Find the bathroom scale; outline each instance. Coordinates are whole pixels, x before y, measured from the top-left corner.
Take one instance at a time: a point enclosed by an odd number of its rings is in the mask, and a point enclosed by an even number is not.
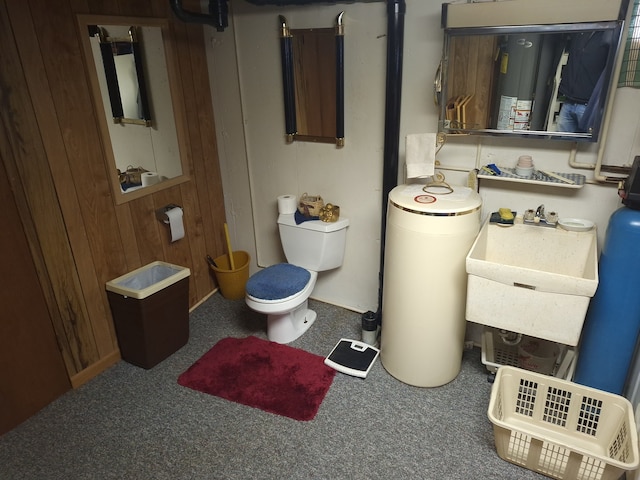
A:
[[[336,345],[328,356],[325,358],[324,363],[328,366],[342,373],[362,378],[366,377],[379,354],[380,350],[364,342],[342,338]]]

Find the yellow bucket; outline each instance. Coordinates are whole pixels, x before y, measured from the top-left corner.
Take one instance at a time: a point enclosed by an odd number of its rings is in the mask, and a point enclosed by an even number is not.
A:
[[[210,267],[215,273],[216,279],[222,294],[224,298],[235,300],[244,298],[245,294],[245,286],[249,276],[249,265],[250,257],[248,253],[244,251],[233,251],[233,258],[235,269],[230,269],[229,259],[228,255],[222,255],[214,259],[216,266],[210,265]]]

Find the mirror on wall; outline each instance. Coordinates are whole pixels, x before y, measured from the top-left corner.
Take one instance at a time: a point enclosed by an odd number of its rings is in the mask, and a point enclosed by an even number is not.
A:
[[[140,27],[132,26],[128,29],[126,37],[112,37],[103,25],[88,25],[88,35],[98,38],[109,98],[114,123],[128,123],[151,126],[151,118],[145,78],[144,62],[138,31]]]
[[[342,19],[344,11],[337,16],[335,28],[290,29],[284,16],[279,16],[280,28],[285,117],[286,142],[300,141],[334,143],[339,147],[344,146],[344,33]]]
[[[122,203],[188,180],[186,167],[182,159],[185,111],[179,95],[176,60],[166,19],[87,15],[78,15],[78,21],[93,98],[103,140],[105,157],[116,203]]]
[[[446,133],[453,133],[518,136],[522,137],[594,142],[598,140],[614,74],[615,60],[620,44],[622,21],[535,26],[451,28],[445,30],[440,99],[440,130]]]

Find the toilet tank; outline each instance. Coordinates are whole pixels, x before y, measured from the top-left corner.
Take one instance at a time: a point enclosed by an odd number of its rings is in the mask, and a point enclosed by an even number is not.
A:
[[[317,272],[336,268],[342,265],[346,243],[346,231],[349,224],[348,219],[342,218],[335,222],[324,222],[320,220],[310,220],[297,225],[293,214],[279,214],[278,222],[281,241],[286,258],[289,263]]]

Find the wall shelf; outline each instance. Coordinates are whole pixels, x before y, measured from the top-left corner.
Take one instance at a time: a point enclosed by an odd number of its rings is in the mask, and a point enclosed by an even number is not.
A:
[[[489,180],[513,182],[557,187],[564,188],[577,189],[581,188],[585,185],[586,179],[585,175],[572,173],[550,172],[574,182],[573,184],[564,182],[558,179],[550,177],[538,171],[534,172],[537,177],[531,178],[524,178],[519,176],[514,173],[514,169],[499,167],[501,175],[491,175],[482,171],[478,172],[478,179]]]

